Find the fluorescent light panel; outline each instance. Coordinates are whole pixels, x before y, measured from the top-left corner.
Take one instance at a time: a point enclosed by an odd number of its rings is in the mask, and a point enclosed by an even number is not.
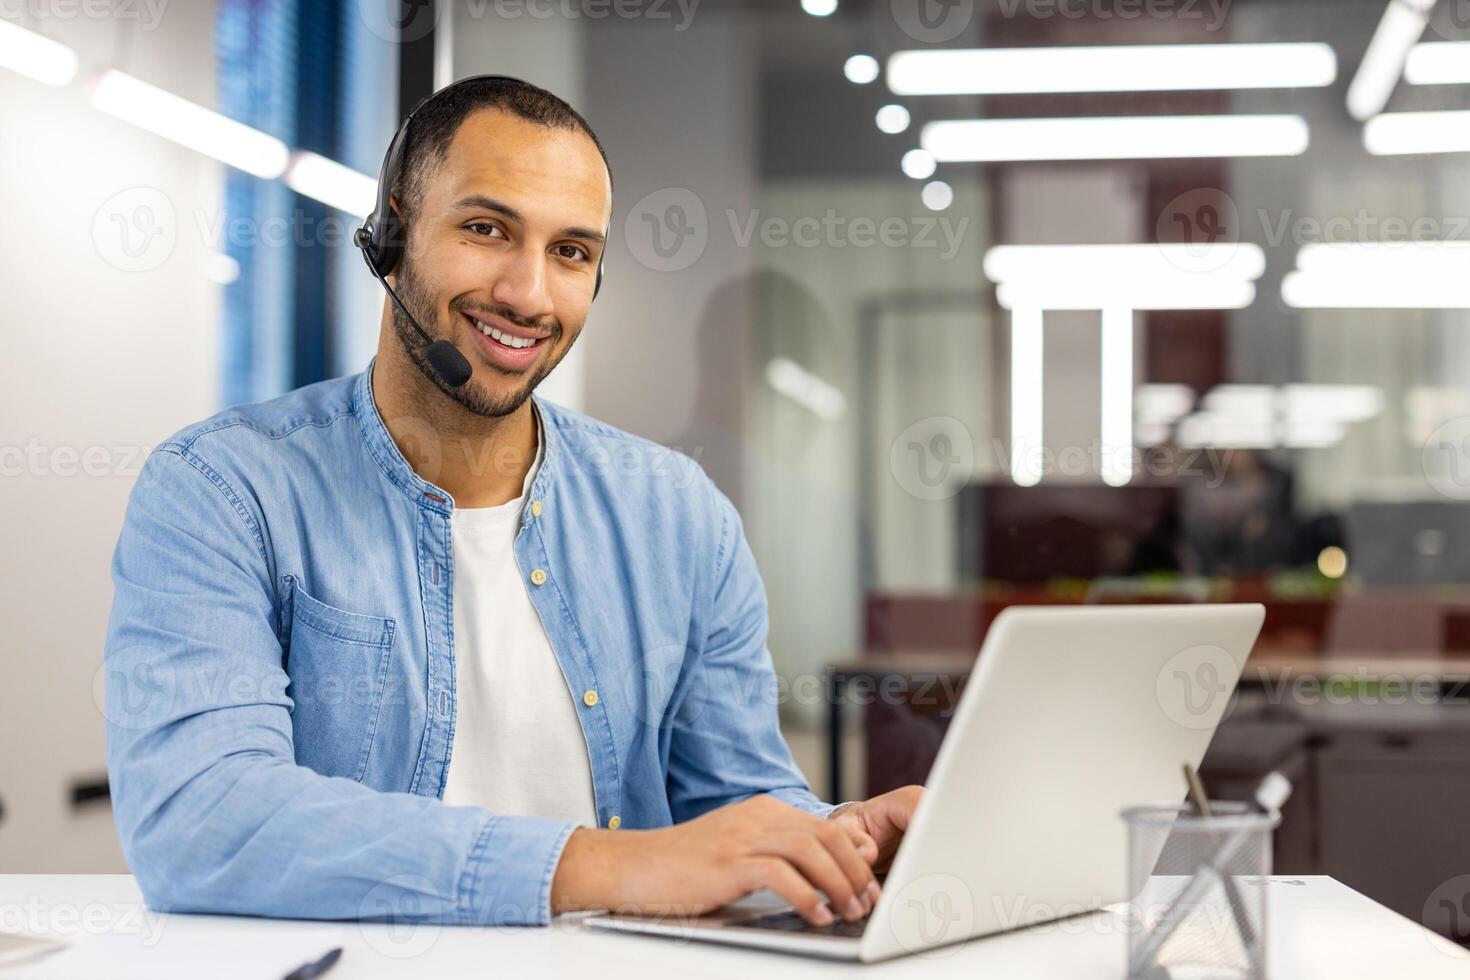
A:
[[[63,86],[70,82],[77,72],[78,56],[70,47],[10,22],[0,20],[0,66],[52,86]]]
[[[1321,43],[1242,43],[1236,44],[1144,45],[1103,45],[1064,47],[934,50],[902,50],[890,56],[887,65],[887,84],[898,95],[1001,94],[1164,91],[1323,87],[1336,79],[1336,57],[1329,45]]]
[[[1108,307],[1101,311],[1101,396],[1100,403],[1101,474],[1104,482],[1112,486],[1124,486],[1132,477],[1133,427],[1133,309],[1126,307]]]
[[[1402,74],[1409,51],[1422,34],[1435,0],[1389,0],[1348,89],[1346,99],[1349,112],[1356,120],[1367,120],[1382,111]]]
[[[1470,242],[1457,240],[1429,241],[1334,243],[1315,243],[1303,247],[1297,254],[1297,269],[1287,274],[1282,281],[1282,298],[1287,305],[1298,308],[1367,309],[1443,309],[1470,308]]]
[[[840,420],[846,413],[847,403],[840,390],[794,361],[779,356],[768,363],[766,373],[768,383],[778,392],[820,417],[830,421]]]
[[[1038,308],[1031,307],[1011,310],[1011,477],[1020,486],[1036,485],[1041,480],[1040,457],[1043,435],[1043,397],[1044,369],[1043,312]]]
[[[1470,41],[1417,43],[1410,49],[1403,71],[1404,81],[1413,85],[1460,84],[1470,83]]]
[[[1470,110],[1383,113],[1373,117],[1364,124],[1363,143],[1368,152],[1375,155],[1392,155],[1470,152]]]
[[[281,176],[289,162],[289,151],[280,140],[117,70],[109,70],[101,76],[93,91],[92,102],[100,110],[241,170],[267,179]]]
[[[1309,143],[1309,128],[1301,115],[1236,115],[1041,118],[940,120],[923,126],[920,144],[942,162],[971,162],[1279,156],[1300,155]]]
[[[376,201],[376,179],[309,151],[300,151],[291,155],[291,161],[283,179],[289,187],[299,193],[351,215],[364,217],[372,211]]]
[[[982,264],[986,276],[997,283],[997,301],[1008,310],[1032,305],[1047,310],[1101,310],[1120,307],[1135,309],[1233,309],[1246,307],[1255,299],[1255,286],[1249,281],[1262,275],[1265,265],[1264,252],[1253,243],[1202,244],[1030,245],[997,246],[988,250]]]

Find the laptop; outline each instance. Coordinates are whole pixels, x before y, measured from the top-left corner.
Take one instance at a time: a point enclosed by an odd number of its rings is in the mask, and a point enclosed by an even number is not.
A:
[[[1011,607],[995,618],[928,777],[924,796],[882,882],[882,895],[863,920],[815,927],[765,892],[703,916],[594,915],[583,920],[583,927],[739,945],[849,961],[875,962],[1096,910],[1127,898],[1124,807],[1184,798],[1183,763],[1199,766],[1261,628],[1265,609],[1259,604],[1151,606]]]

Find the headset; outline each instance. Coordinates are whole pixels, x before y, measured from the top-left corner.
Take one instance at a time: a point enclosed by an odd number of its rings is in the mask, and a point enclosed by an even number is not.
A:
[[[453,388],[461,387],[469,380],[472,370],[470,363],[449,340],[433,340],[404,305],[386,278],[399,263],[406,244],[405,228],[390,203],[393,187],[400,173],[410,125],[414,117],[425,105],[460,86],[474,82],[497,80],[528,84],[519,79],[507,75],[485,74],[460,79],[421,100],[405,118],[390,144],[384,159],[378,181],[375,207],[354,234],[353,242],[362,252],[366,263],[399,311],[404,315],[427,344],[424,354],[431,367],[444,383]],[[600,290],[605,262],[605,251],[599,258],[594,287],[594,299]]]

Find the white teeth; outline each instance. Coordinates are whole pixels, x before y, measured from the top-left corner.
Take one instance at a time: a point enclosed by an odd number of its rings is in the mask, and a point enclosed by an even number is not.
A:
[[[517,349],[530,347],[537,341],[527,338],[518,338],[505,333],[496,328],[487,325],[480,321],[474,320],[480,331],[503,345]]]

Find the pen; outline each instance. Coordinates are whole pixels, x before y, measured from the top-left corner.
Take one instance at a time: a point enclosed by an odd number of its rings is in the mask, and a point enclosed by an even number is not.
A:
[[[285,976],[282,980],[311,980],[324,974],[340,959],[343,951],[341,947],[337,947],[330,950],[318,960],[303,965]]]

